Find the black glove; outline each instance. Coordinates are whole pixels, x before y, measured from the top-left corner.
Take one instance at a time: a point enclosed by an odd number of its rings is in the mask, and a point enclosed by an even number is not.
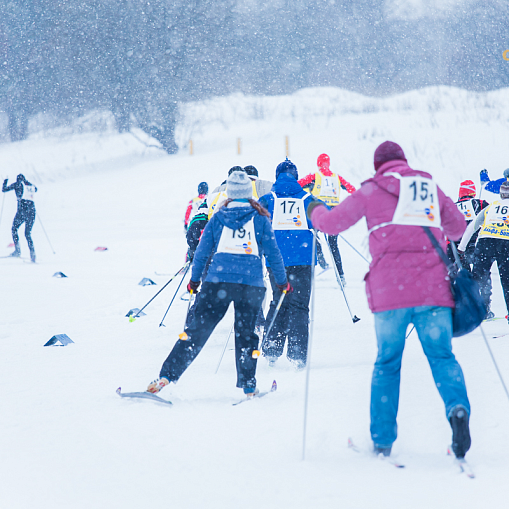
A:
[[[290,293],[293,292],[294,289],[293,288],[289,282],[286,282],[288,283],[282,285],[276,284],[277,288],[282,292],[286,291],[286,293]]]
[[[200,281],[197,282],[190,280],[187,286],[187,290],[190,292],[193,291],[193,293],[196,293],[200,285]]]
[[[322,201],[316,200],[312,200],[307,207],[306,212],[307,217],[310,221],[311,219],[312,212],[316,207],[321,206],[325,206]]]

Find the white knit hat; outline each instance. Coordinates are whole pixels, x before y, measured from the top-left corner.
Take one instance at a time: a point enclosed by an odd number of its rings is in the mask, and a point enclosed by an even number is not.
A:
[[[228,178],[226,188],[227,197],[231,199],[247,199],[252,198],[253,195],[252,182],[248,176],[244,171],[234,171]]]

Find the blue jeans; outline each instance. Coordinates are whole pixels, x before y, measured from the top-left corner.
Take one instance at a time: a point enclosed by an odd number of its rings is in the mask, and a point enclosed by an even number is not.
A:
[[[375,324],[378,348],[378,354],[373,371],[371,393],[371,436],[375,445],[381,447],[390,447],[397,438],[397,424],[396,420],[398,411],[401,363],[407,328],[410,323],[414,324],[425,354],[428,360],[436,386],[445,404],[447,419],[456,406],[463,406],[470,415],[470,408],[463,373],[452,351],[452,309],[445,307],[420,306],[418,307],[404,308],[375,313]]]

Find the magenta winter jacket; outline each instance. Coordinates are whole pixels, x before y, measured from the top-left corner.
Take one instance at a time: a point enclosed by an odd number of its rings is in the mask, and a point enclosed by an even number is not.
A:
[[[388,225],[371,232],[369,240],[369,246],[372,257],[369,271],[365,277],[367,295],[370,308],[373,312],[380,312],[394,309],[419,306],[436,306],[455,307],[445,266],[421,226]],[[430,174],[411,169],[404,160],[392,160],[381,165],[374,177],[362,183],[361,188],[352,194],[332,210],[317,206],[312,212],[312,223],[318,229],[329,234],[338,234],[358,222],[362,217],[366,217],[368,230],[379,224],[391,221],[397,204],[399,192],[399,181],[394,177],[382,177],[387,172],[396,172],[404,176],[418,175],[431,178]],[[453,201],[438,188],[438,193],[443,231],[451,241],[460,239],[466,227],[464,216],[457,209]],[[431,228],[444,250],[446,250],[445,238],[437,228]]]

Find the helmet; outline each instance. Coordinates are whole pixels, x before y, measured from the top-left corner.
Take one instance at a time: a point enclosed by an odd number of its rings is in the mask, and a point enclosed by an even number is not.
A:
[[[198,194],[202,195],[203,194],[208,194],[208,186],[207,182],[201,182],[198,186]]]

